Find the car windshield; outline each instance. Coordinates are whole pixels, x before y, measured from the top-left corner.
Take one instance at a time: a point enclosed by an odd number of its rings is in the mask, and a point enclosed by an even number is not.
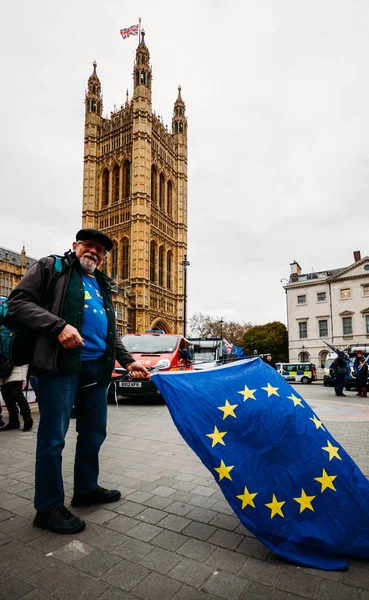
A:
[[[179,336],[157,335],[126,335],[122,337],[122,341],[127,350],[132,353],[173,353],[178,343]]]

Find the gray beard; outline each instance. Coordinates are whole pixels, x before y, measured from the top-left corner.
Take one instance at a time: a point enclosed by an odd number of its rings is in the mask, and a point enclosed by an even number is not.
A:
[[[83,270],[89,274],[93,274],[96,268],[96,264],[92,259],[85,257],[82,256],[79,260],[81,266]]]

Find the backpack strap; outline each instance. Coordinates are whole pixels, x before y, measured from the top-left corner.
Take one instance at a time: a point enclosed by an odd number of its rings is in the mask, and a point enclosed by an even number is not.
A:
[[[50,309],[52,302],[54,293],[57,280],[63,271],[63,261],[61,256],[57,255],[51,255],[47,258],[54,259],[53,270],[53,276],[49,281],[46,289],[44,305],[46,309]]]

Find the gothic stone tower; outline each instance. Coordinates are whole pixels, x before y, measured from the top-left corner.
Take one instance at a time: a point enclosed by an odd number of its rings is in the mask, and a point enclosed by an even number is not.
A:
[[[116,245],[109,255],[105,270],[117,283],[116,307],[119,332],[143,332],[149,329],[162,329],[168,333],[183,333],[184,301],[184,275],[181,263],[187,250],[187,120],[180,86],[174,108],[171,133],[163,124],[161,119],[153,112],[151,102],[152,72],[143,30],[142,37],[137,49],[134,67],[134,94],[119,110],[111,113],[110,118],[103,118],[101,84],[96,72],[96,62],[88,82],[85,103],[84,177],[82,226],[97,228],[116,240]]]

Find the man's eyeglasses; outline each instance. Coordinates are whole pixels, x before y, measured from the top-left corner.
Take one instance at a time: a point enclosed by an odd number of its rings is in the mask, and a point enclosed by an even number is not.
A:
[[[103,247],[96,243],[91,241],[78,241],[77,243],[82,245],[88,250],[90,250],[94,248],[97,253],[102,256],[104,256],[107,254],[107,250]]]

